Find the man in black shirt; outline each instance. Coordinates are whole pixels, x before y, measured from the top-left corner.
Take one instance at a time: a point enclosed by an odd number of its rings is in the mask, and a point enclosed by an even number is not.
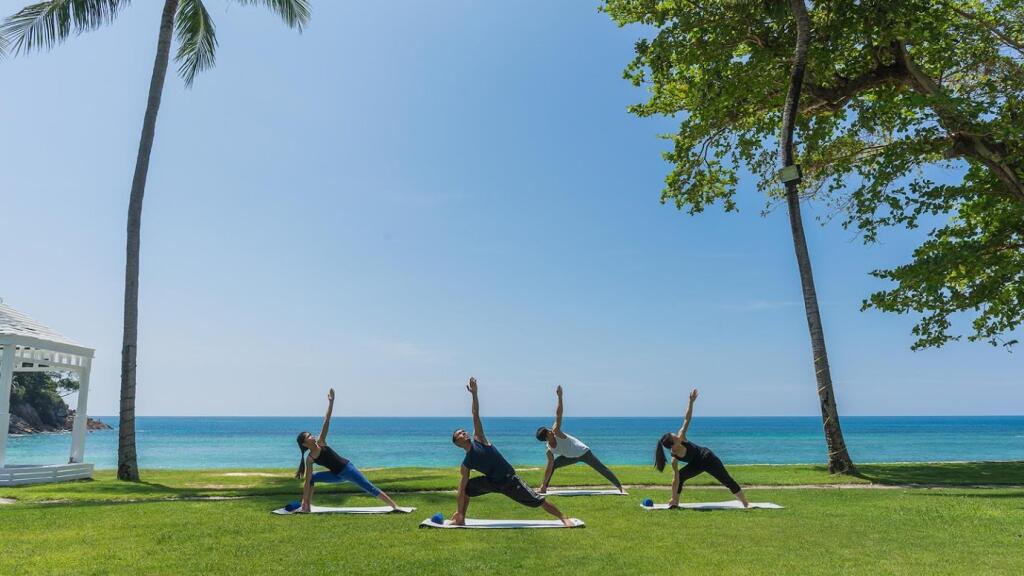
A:
[[[559,519],[568,527],[573,527],[572,522],[559,509],[532,490],[528,485],[519,478],[514,469],[494,446],[486,439],[480,417],[476,378],[470,378],[467,390],[472,394],[472,409],[474,429],[472,437],[463,429],[457,429],[452,436],[452,442],[467,452],[461,467],[461,479],[458,487],[457,510],[452,519],[452,524],[465,525],[465,514],[469,504],[469,498],[495,492],[499,492],[524,505],[531,507],[541,507],[546,511]],[[482,475],[469,479],[470,469],[479,471]]]

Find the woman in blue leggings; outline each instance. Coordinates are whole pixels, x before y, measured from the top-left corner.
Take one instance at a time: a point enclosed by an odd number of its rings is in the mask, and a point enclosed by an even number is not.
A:
[[[351,482],[367,493],[382,500],[396,510],[398,505],[385,493],[375,486],[347,459],[341,456],[326,444],[335,395],[334,389],[330,389],[328,396],[329,403],[320,436],[315,439],[309,431],[301,432],[296,439],[300,450],[300,463],[295,478],[301,478],[306,475],[300,512],[310,512],[311,503],[315,484],[319,482],[330,483]],[[313,473],[313,464],[318,464],[328,470]]]

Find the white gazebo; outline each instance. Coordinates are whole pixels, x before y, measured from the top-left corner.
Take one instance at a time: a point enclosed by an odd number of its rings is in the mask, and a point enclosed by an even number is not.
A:
[[[85,441],[87,430],[87,405],[90,371],[94,350],[80,345],[0,302],[0,486],[65,481],[92,477],[94,465],[83,463]],[[10,419],[10,403],[13,375],[17,372],[76,372],[80,386],[73,428],[69,462],[65,464],[39,465],[24,465],[8,464],[5,459]]]

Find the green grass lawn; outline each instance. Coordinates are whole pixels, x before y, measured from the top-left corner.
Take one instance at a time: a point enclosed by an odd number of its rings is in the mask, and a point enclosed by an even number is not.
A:
[[[95,481],[0,489],[0,497],[17,499],[17,503],[0,506],[0,574],[394,574],[501,574],[519,571],[532,574],[1024,574],[1024,487],[1024,463],[995,464],[885,465],[862,467],[862,478],[838,479],[813,466],[730,466],[740,483],[767,487],[748,490],[752,499],[783,504],[786,510],[644,512],[638,505],[643,497],[665,502],[669,493],[662,487],[632,488],[628,497],[551,498],[554,503],[588,524],[583,530],[440,531],[416,528],[420,521],[438,511],[452,515],[454,494],[427,490],[452,490],[456,477],[453,469],[397,469],[366,471],[368,477],[396,497],[400,504],[419,507],[412,515],[358,516],[273,516],[269,511],[297,497],[299,485],[283,471],[143,471],[144,484],[120,483],[103,471]],[[523,508],[497,494],[472,500],[470,517],[544,518],[544,512]],[[378,501],[333,486],[319,492],[320,504],[373,505]],[[671,477],[638,467],[615,468],[628,485],[666,484]],[[579,465],[556,474],[557,485],[597,485],[599,476]],[[684,491],[683,500],[726,500],[731,496],[722,488]],[[870,483],[949,485],[941,488],[868,489]],[[783,485],[862,483],[865,488],[781,488]],[[241,495],[233,500],[164,501],[160,499]],[[523,476],[536,485],[540,471],[525,471]],[[272,473],[277,476],[237,476],[238,472]],[[970,484],[1007,485],[999,488],[967,488]]]

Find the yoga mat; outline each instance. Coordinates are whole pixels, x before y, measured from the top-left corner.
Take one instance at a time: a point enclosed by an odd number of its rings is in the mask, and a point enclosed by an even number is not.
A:
[[[315,514],[320,513],[349,514],[373,514],[402,513],[410,513],[417,509],[413,507],[399,507],[396,511],[389,506],[361,507],[324,507],[315,505],[311,507],[311,513]],[[275,514],[282,515],[302,514],[299,510],[289,511],[284,508],[271,511]]]
[[[628,495],[628,492],[624,493],[614,489],[551,489],[546,492],[537,494],[544,496],[588,496],[611,495],[617,496],[624,495]]]
[[[558,520],[495,520],[471,519],[467,518],[463,526],[452,525],[449,520],[445,520],[443,524],[439,524],[429,519],[423,521],[419,526],[423,528],[463,529],[516,529],[539,528],[567,528]],[[574,518],[570,518],[576,528],[585,526],[584,521]]]
[[[745,509],[740,502],[734,500],[723,502],[696,502],[680,503],[677,507],[681,509],[700,510],[712,510]],[[750,502],[750,508],[761,509],[781,509],[784,507],[773,503],[761,502]],[[649,506],[640,506],[646,510],[666,510],[670,509],[668,504],[656,504]]]

